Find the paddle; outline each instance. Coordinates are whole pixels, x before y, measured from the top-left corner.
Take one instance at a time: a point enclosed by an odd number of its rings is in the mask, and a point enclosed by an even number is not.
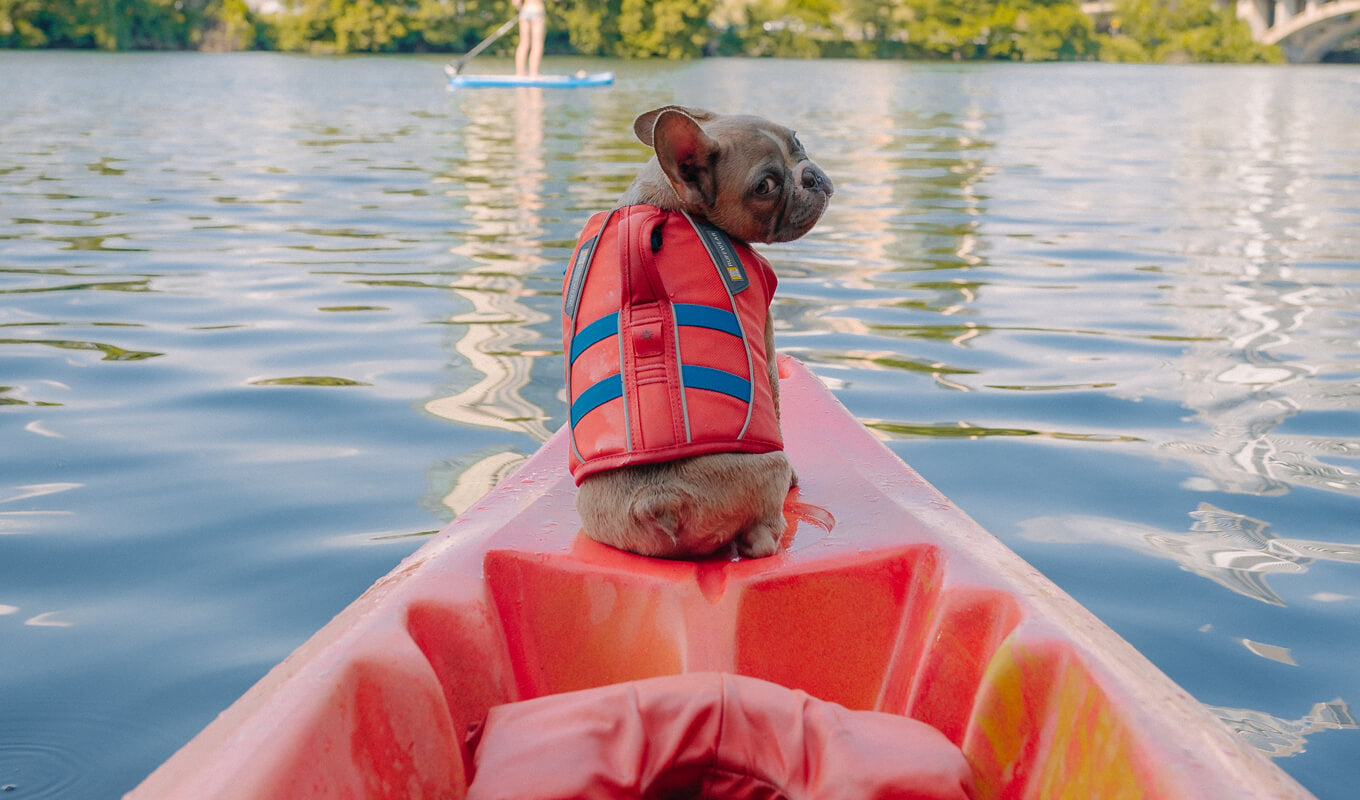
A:
[[[518,15],[508,20],[493,33],[455,61],[444,65],[445,72],[451,77],[460,73],[466,63],[515,26],[518,21]]]

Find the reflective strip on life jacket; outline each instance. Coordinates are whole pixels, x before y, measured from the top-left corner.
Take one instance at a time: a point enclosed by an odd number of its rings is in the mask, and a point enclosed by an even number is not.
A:
[[[749,403],[751,399],[751,381],[727,371],[681,362],[681,384],[686,387],[706,389],[719,392]],[[677,327],[689,326],[707,328],[743,338],[738,318],[734,313],[707,306],[692,304],[673,304],[672,309]],[[608,401],[621,397],[623,390],[622,376],[616,374],[600,381],[583,391],[571,405],[571,423],[574,428],[581,417]],[[619,335],[619,313],[614,313],[601,318],[583,328],[571,341],[569,359],[572,364],[589,347],[610,337]]]

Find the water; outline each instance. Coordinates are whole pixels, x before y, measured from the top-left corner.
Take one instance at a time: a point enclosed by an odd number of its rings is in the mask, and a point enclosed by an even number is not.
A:
[[[635,113],[670,101],[762,113],[790,124],[840,188],[826,219],[805,241],[765,248],[780,273],[779,347],[807,361],[848,406],[939,488],[1113,627],[1324,799],[1351,797],[1360,773],[1354,706],[1360,699],[1360,266],[1360,72],[1349,68],[1026,66],[754,61],[610,64],[620,79],[610,90],[445,92],[437,59],[0,52],[0,783],[6,798],[111,797],[127,790],[284,656],[522,458],[563,421],[557,315],[560,274],[582,220],[620,194],[646,152],[628,134]],[[559,60],[557,71],[602,64]]]

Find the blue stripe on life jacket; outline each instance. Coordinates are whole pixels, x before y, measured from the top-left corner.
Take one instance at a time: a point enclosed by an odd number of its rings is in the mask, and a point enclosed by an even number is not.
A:
[[[713,391],[728,395],[747,403],[751,403],[751,382],[733,373],[713,368],[684,364],[682,368],[682,382],[686,389],[695,388]]]
[[[725,309],[699,304],[675,303],[673,307],[677,324],[681,326],[703,327],[727,333],[741,338],[743,335],[738,318],[733,312]]]
[[[580,393],[575,402],[571,404],[570,413],[571,417],[570,424],[574,428],[583,417],[594,409],[623,395],[623,385],[621,375],[614,374],[592,385]]]
[[[571,342],[570,363],[574,364],[575,360],[591,346],[605,339],[618,334],[619,330],[619,314],[615,312],[595,320],[576,333]]]

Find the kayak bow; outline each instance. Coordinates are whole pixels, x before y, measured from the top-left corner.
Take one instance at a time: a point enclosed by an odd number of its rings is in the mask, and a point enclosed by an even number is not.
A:
[[[784,505],[790,525],[779,554],[760,560],[658,561],[614,550],[580,536],[564,436],[560,431],[516,472],[314,635],[134,790],[130,798],[463,798],[472,774],[467,738],[499,704],[678,673],[718,672],[754,677],[850,708],[904,715],[934,726],[968,758],[979,798],[1305,798],[1311,796],[1090,613],[961,512],[859,424],[801,363],[783,357],[781,392],[786,449],[802,481]]]

